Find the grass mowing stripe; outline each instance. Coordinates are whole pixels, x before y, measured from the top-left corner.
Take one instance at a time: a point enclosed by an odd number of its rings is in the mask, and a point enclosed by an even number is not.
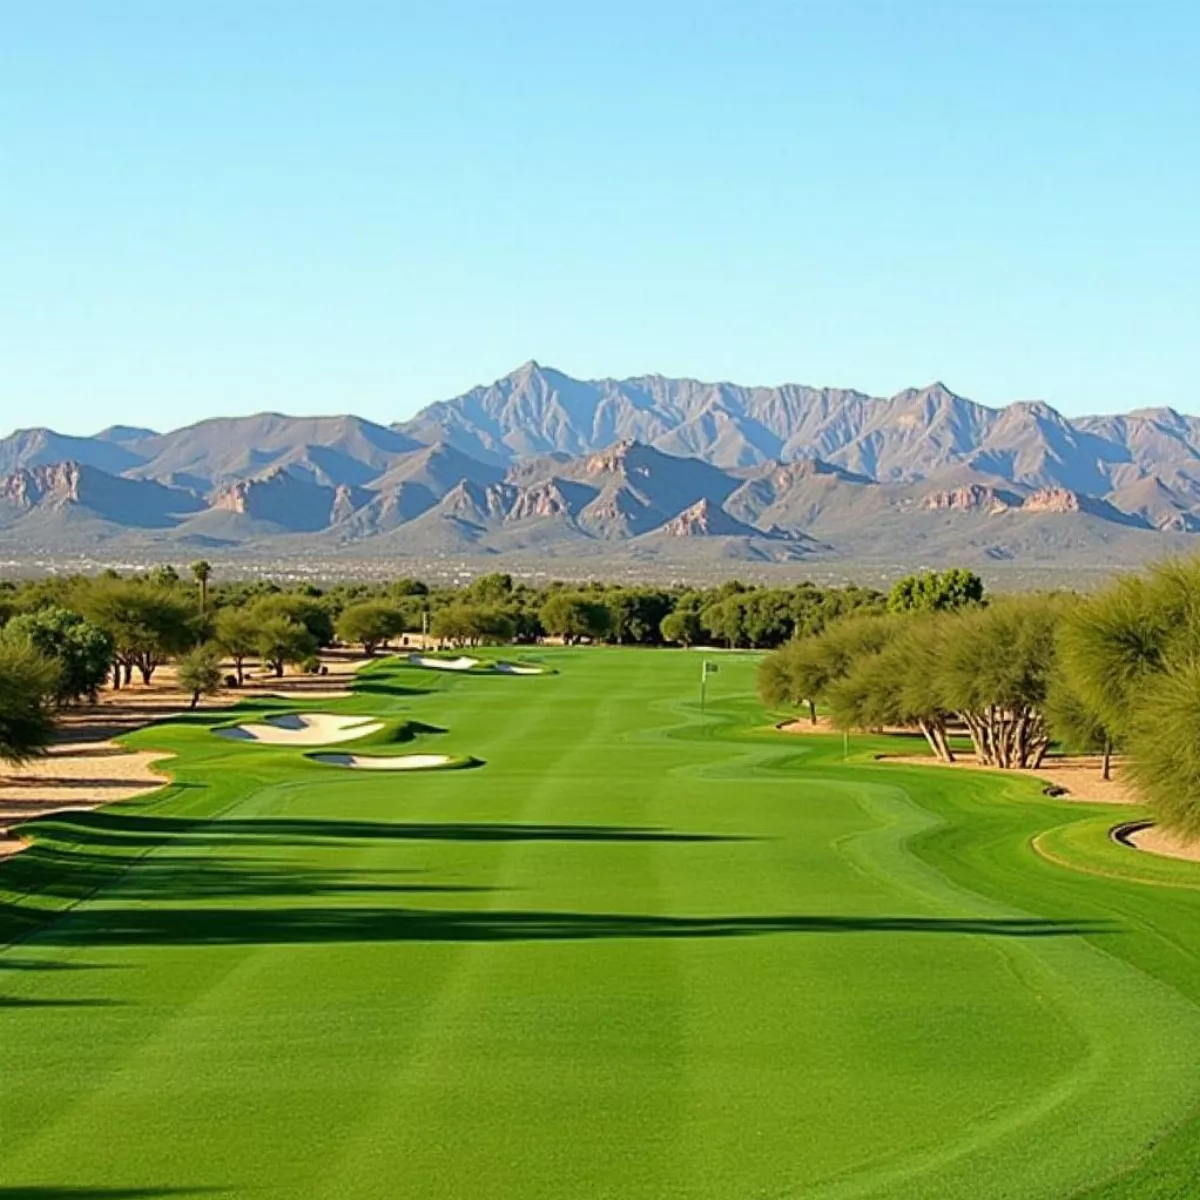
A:
[[[438,753],[479,756],[483,769],[382,778],[324,771],[295,750],[240,746],[212,736],[202,718],[135,735],[132,743],[175,750],[178,788],[159,799],[41,823],[45,845],[0,868],[1,928],[41,928],[0,958],[8,1036],[22,1046],[0,1097],[7,1186],[265,1197],[419,1196],[664,1198],[837,1197],[1153,1200],[1184,1196],[1200,1144],[1189,1066],[1197,1057],[1196,892],[1069,870],[1036,855],[1030,843],[1043,833],[1074,862],[1116,866],[1093,809],[1047,801],[1031,783],[862,761],[888,743],[856,738],[847,763],[839,740],[769,731],[753,696],[753,659],[726,655],[703,718],[697,709],[697,655],[667,651],[547,651],[559,674],[526,678],[424,671],[381,663],[360,678],[354,700],[321,703],[319,710],[425,724]],[[104,888],[49,925],[35,905],[62,902],[98,872]],[[1172,864],[1165,875],[1186,885],[1191,864]],[[288,707],[251,704],[238,719]]]

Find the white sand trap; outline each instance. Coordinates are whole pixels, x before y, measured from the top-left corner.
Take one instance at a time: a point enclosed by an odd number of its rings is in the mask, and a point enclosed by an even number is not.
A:
[[[418,654],[410,653],[407,658],[411,664],[430,669],[456,671],[467,671],[478,665],[480,660],[465,656],[450,660],[431,657]]]
[[[309,756],[315,761],[328,765],[364,770],[384,771],[420,770],[444,766],[453,760],[447,755],[420,754],[397,756],[362,756],[346,754],[320,754]]]
[[[264,723],[239,725],[215,730],[218,735],[232,740],[281,745],[325,745],[357,739],[383,729],[383,723],[370,718],[307,713],[290,713],[265,718]]]
[[[503,662],[498,662],[494,664],[494,670],[500,673],[515,675],[539,675],[544,674],[543,668],[534,666],[522,665]]]

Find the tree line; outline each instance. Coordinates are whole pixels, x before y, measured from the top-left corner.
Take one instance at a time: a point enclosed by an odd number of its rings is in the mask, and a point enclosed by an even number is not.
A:
[[[833,622],[813,636],[797,636],[764,658],[759,669],[759,691],[767,705],[804,708],[814,723],[821,704],[837,728],[862,731],[901,727],[919,730],[938,760],[954,762],[955,734],[968,741],[978,762],[1001,769],[1039,767],[1052,741],[1069,750],[1101,754],[1106,779],[1115,750],[1125,754],[1130,777],[1163,825],[1187,837],[1200,837],[1200,561],[1170,562],[1120,579],[1088,598],[1067,593],[1012,595],[991,601],[961,594],[942,607],[920,604],[858,614]]]
[[[885,611],[890,597],[855,585],[827,588],[808,583],[785,588],[758,587],[734,581],[706,589],[631,587],[602,582],[529,584],[497,571],[458,588],[433,586],[412,577],[374,584],[347,582],[324,588],[308,585],[286,588],[270,581],[219,580],[208,562],[200,561],[183,571],[167,565],[133,575],[57,576],[25,581],[0,581],[0,758],[19,759],[45,745],[56,709],[96,698],[101,687],[149,686],[164,663],[176,664],[180,686],[192,694],[192,703],[224,686],[242,686],[250,662],[279,677],[287,667],[316,672],[321,650],[337,644],[359,647],[368,657],[409,634],[425,633],[442,643],[460,647],[557,637],[567,642],[645,645],[716,643],[733,648],[772,648],[799,632],[812,633],[852,611]]]

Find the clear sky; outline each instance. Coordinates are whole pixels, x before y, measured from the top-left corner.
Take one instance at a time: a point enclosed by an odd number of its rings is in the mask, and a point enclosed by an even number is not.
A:
[[[1096,0],[783,0],[428,3],[273,0],[0,0],[0,428],[41,424],[81,433],[115,422],[171,427],[209,415],[258,411],[353,412],[387,422],[503,374],[530,357],[577,375],[680,374],[750,383],[808,382],[886,393],[938,379],[987,404],[1042,397],[1071,414],[1163,404],[1200,412],[1200,3]]]

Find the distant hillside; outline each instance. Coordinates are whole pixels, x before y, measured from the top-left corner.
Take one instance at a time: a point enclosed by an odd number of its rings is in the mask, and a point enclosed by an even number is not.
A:
[[[1189,549],[1200,526],[1200,421],[1165,408],[1069,421],[1041,402],[989,409],[936,384],[881,399],[853,391],[795,386],[752,388],[660,377],[583,381],[529,362],[502,380],[436,404],[391,429],[350,415],[300,419],[276,414],[210,420],[166,433],[116,424],[89,439],[29,428],[0,440],[0,546],[9,556],[70,550],[204,548],[251,555],[535,555],[707,562],[824,560],[1116,565]]]

